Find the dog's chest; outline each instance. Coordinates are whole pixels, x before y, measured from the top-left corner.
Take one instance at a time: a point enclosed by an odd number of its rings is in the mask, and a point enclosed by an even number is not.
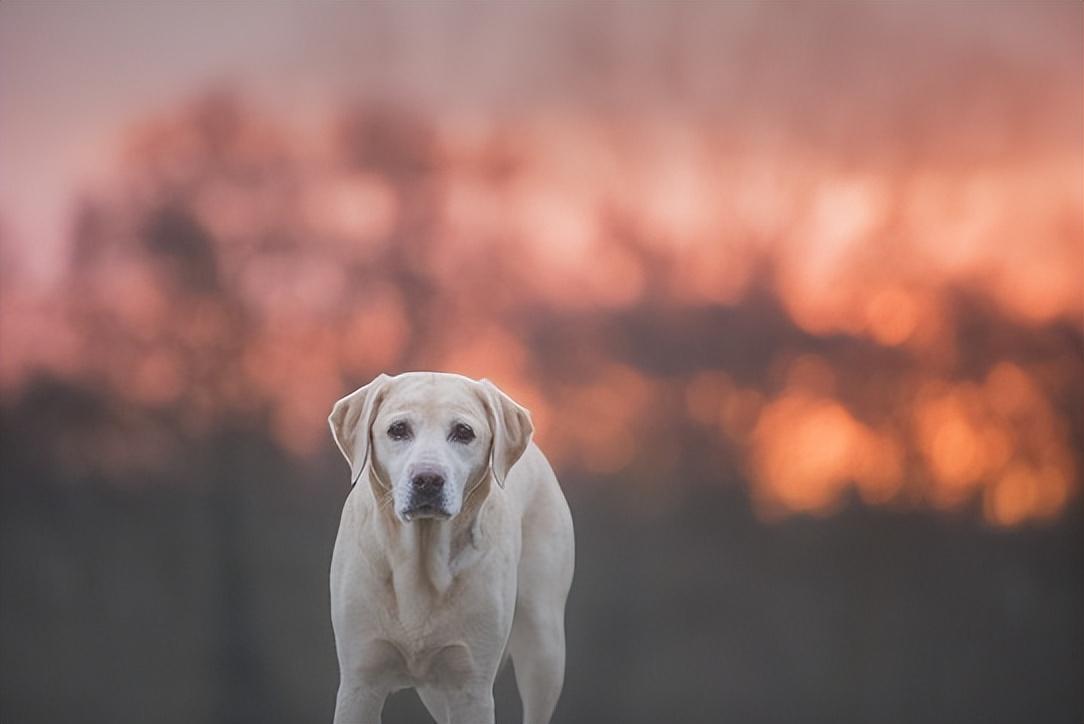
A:
[[[360,666],[361,670],[367,671],[373,680],[388,682],[394,689],[422,685],[432,685],[446,687],[461,687],[477,675],[481,669],[471,648],[465,642],[456,642],[418,647],[409,647],[398,641],[388,640],[376,640],[366,647]]]
[[[494,635],[501,627],[502,616],[496,607],[476,599],[454,585],[441,595],[437,595],[423,584],[402,580],[389,587],[382,623],[382,638],[379,645],[373,647],[371,655],[379,659],[380,668],[404,686],[423,684],[454,686],[463,684],[489,664],[487,652],[494,647]]]
[[[387,572],[375,612],[379,620],[379,639],[387,645],[374,648],[373,653],[385,671],[394,671],[401,684],[438,683],[453,686],[494,665],[502,650],[510,627],[514,606],[514,595],[504,595],[497,577],[476,570],[477,575],[449,578],[446,587],[439,587],[425,569],[399,566]]]

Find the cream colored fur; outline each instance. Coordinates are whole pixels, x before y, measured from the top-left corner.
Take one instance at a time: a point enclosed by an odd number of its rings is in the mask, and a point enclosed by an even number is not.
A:
[[[552,716],[562,685],[565,659],[564,608],[573,573],[574,545],[570,511],[549,463],[531,439],[533,430],[528,413],[490,383],[450,374],[420,372],[379,378],[336,403],[329,419],[335,441],[350,464],[353,487],[345,503],[331,566],[331,608],[341,673],[334,721],[338,724],[377,724],[386,697],[395,690],[414,686],[433,717],[443,724],[489,724],[494,722],[493,683],[506,656],[511,656],[527,724],[545,724]],[[427,473],[444,481],[438,490],[420,486]],[[416,504],[424,492],[432,504]],[[471,430],[475,438],[465,441],[463,430]]]

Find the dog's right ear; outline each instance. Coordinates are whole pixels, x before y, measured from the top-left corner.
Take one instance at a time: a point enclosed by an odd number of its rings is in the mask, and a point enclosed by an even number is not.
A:
[[[328,419],[334,441],[350,465],[351,471],[351,485],[355,484],[360,477],[369,458],[371,443],[371,425],[387,385],[392,378],[385,374],[381,374],[371,382],[336,402]]]

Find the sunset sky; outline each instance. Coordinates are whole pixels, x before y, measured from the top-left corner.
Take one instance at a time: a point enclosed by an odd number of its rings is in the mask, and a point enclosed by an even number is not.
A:
[[[1079,6],[1049,2],[1035,11],[1026,4],[986,4],[980,14],[963,3],[839,5],[813,16],[800,4],[694,4],[675,14],[652,5],[510,3],[495,7],[425,3],[380,5],[268,2],[252,13],[252,3],[8,3],[0,6],[0,159],[0,214],[5,242],[37,280],[53,279],[74,193],[107,175],[121,133],[136,119],[218,83],[238,88],[285,122],[317,124],[345,98],[378,97],[439,108],[443,114],[472,116],[528,112],[539,107],[580,113],[632,108],[638,114],[667,116],[711,112],[724,117],[759,109],[770,125],[808,127],[839,121],[873,133],[894,109],[888,93],[903,101],[938,80],[937,64],[954,63],[952,75],[966,74],[968,66],[994,56],[1008,72],[1005,80],[1025,92],[1011,77],[1025,75],[1059,94],[1071,93],[1051,130],[1079,153]],[[968,135],[997,132],[964,118]],[[771,25],[776,44],[765,46],[763,28]],[[859,68],[847,59],[862,56]]]
[[[1054,331],[1064,324],[1080,335],[1083,272],[1080,6],[1072,4],[907,5],[699,4],[399,4],[226,3],[56,3],[0,4],[0,258],[10,290],[0,307],[6,340],[0,383],[17,384],[38,366],[70,374],[88,363],[82,326],[52,293],[59,283],[83,282],[142,344],[168,329],[197,340],[226,334],[221,309],[170,321],[171,301],[151,273],[134,261],[85,270],[69,266],[78,208],[95,207],[121,247],[134,217],[180,204],[212,239],[231,292],[258,311],[263,324],[236,379],[218,380],[206,395],[218,402],[250,386],[275,402],[275,435],[299,456],[323,450],[327,405],[354,376],[402,364],[427,364],[495,378],[529,402],[554,455],[602,476],[630,466],[659,406],[737,450],[763,511],[830,510],[849,488],[872,504],[912,498],[946,510],[981,496],[987,519],[1006,524],[1057,511],[1079,486],[1076,418],[1064,415],[1065,397],[1079,395],[1079,340]],[[755,384],[722,367],[663,374],[633,366],[603,345],[586,356],[587,379],[539,381],[535,370],[546,355],[507,319],[532,304],[561,319],[675,311],[678,333],[703,334],[682,314],[749,304],[760,284],[767,287],[808,348],[775,350],[772,371]],[[134,404],[152,407],[178,403],[189,372],[164,346],[99,363]],[[895,397],[887,404],[812,343],[850,339],[902,361],[883,387]],[[413,347],[424,326],[403,286],[414,274],[462,307],[459,316]],[[999,354],[970,367],[959,294],[974,295],[1000,325],[980,341]],[[485,262],[529,270],[487,307],[474,300]],[[348,162],[349,115],[361,107],[387,114],[354,118],[357,128],[395,146]],[[357,283],[345,270],[369,264],[392,280],[373,284],[344,320],[337,317]],[[203,126],[217,114],[237,125],[223,159]],[[299,260],[264,254],[261,238],[284,234],[306,251]],[[394,279],[395,244],[410,254],[404,279]],[[1003,332],[1030,336],[1027,349],[1005,348]],[[579,423],[556,427],[552,420],[572,411]],[[674,465],[672,449],[652,464]]]

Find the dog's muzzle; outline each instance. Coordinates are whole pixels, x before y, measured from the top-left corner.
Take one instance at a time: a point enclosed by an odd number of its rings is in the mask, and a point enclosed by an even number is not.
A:
[[[411,478],[411,490],[408,504],[401,514],[405,521],[409,521],[420,518],[435,518],[446,519],[450,517],[445,500],[444,490],[446,479],[442,473],[431,471],[416,472]]]

